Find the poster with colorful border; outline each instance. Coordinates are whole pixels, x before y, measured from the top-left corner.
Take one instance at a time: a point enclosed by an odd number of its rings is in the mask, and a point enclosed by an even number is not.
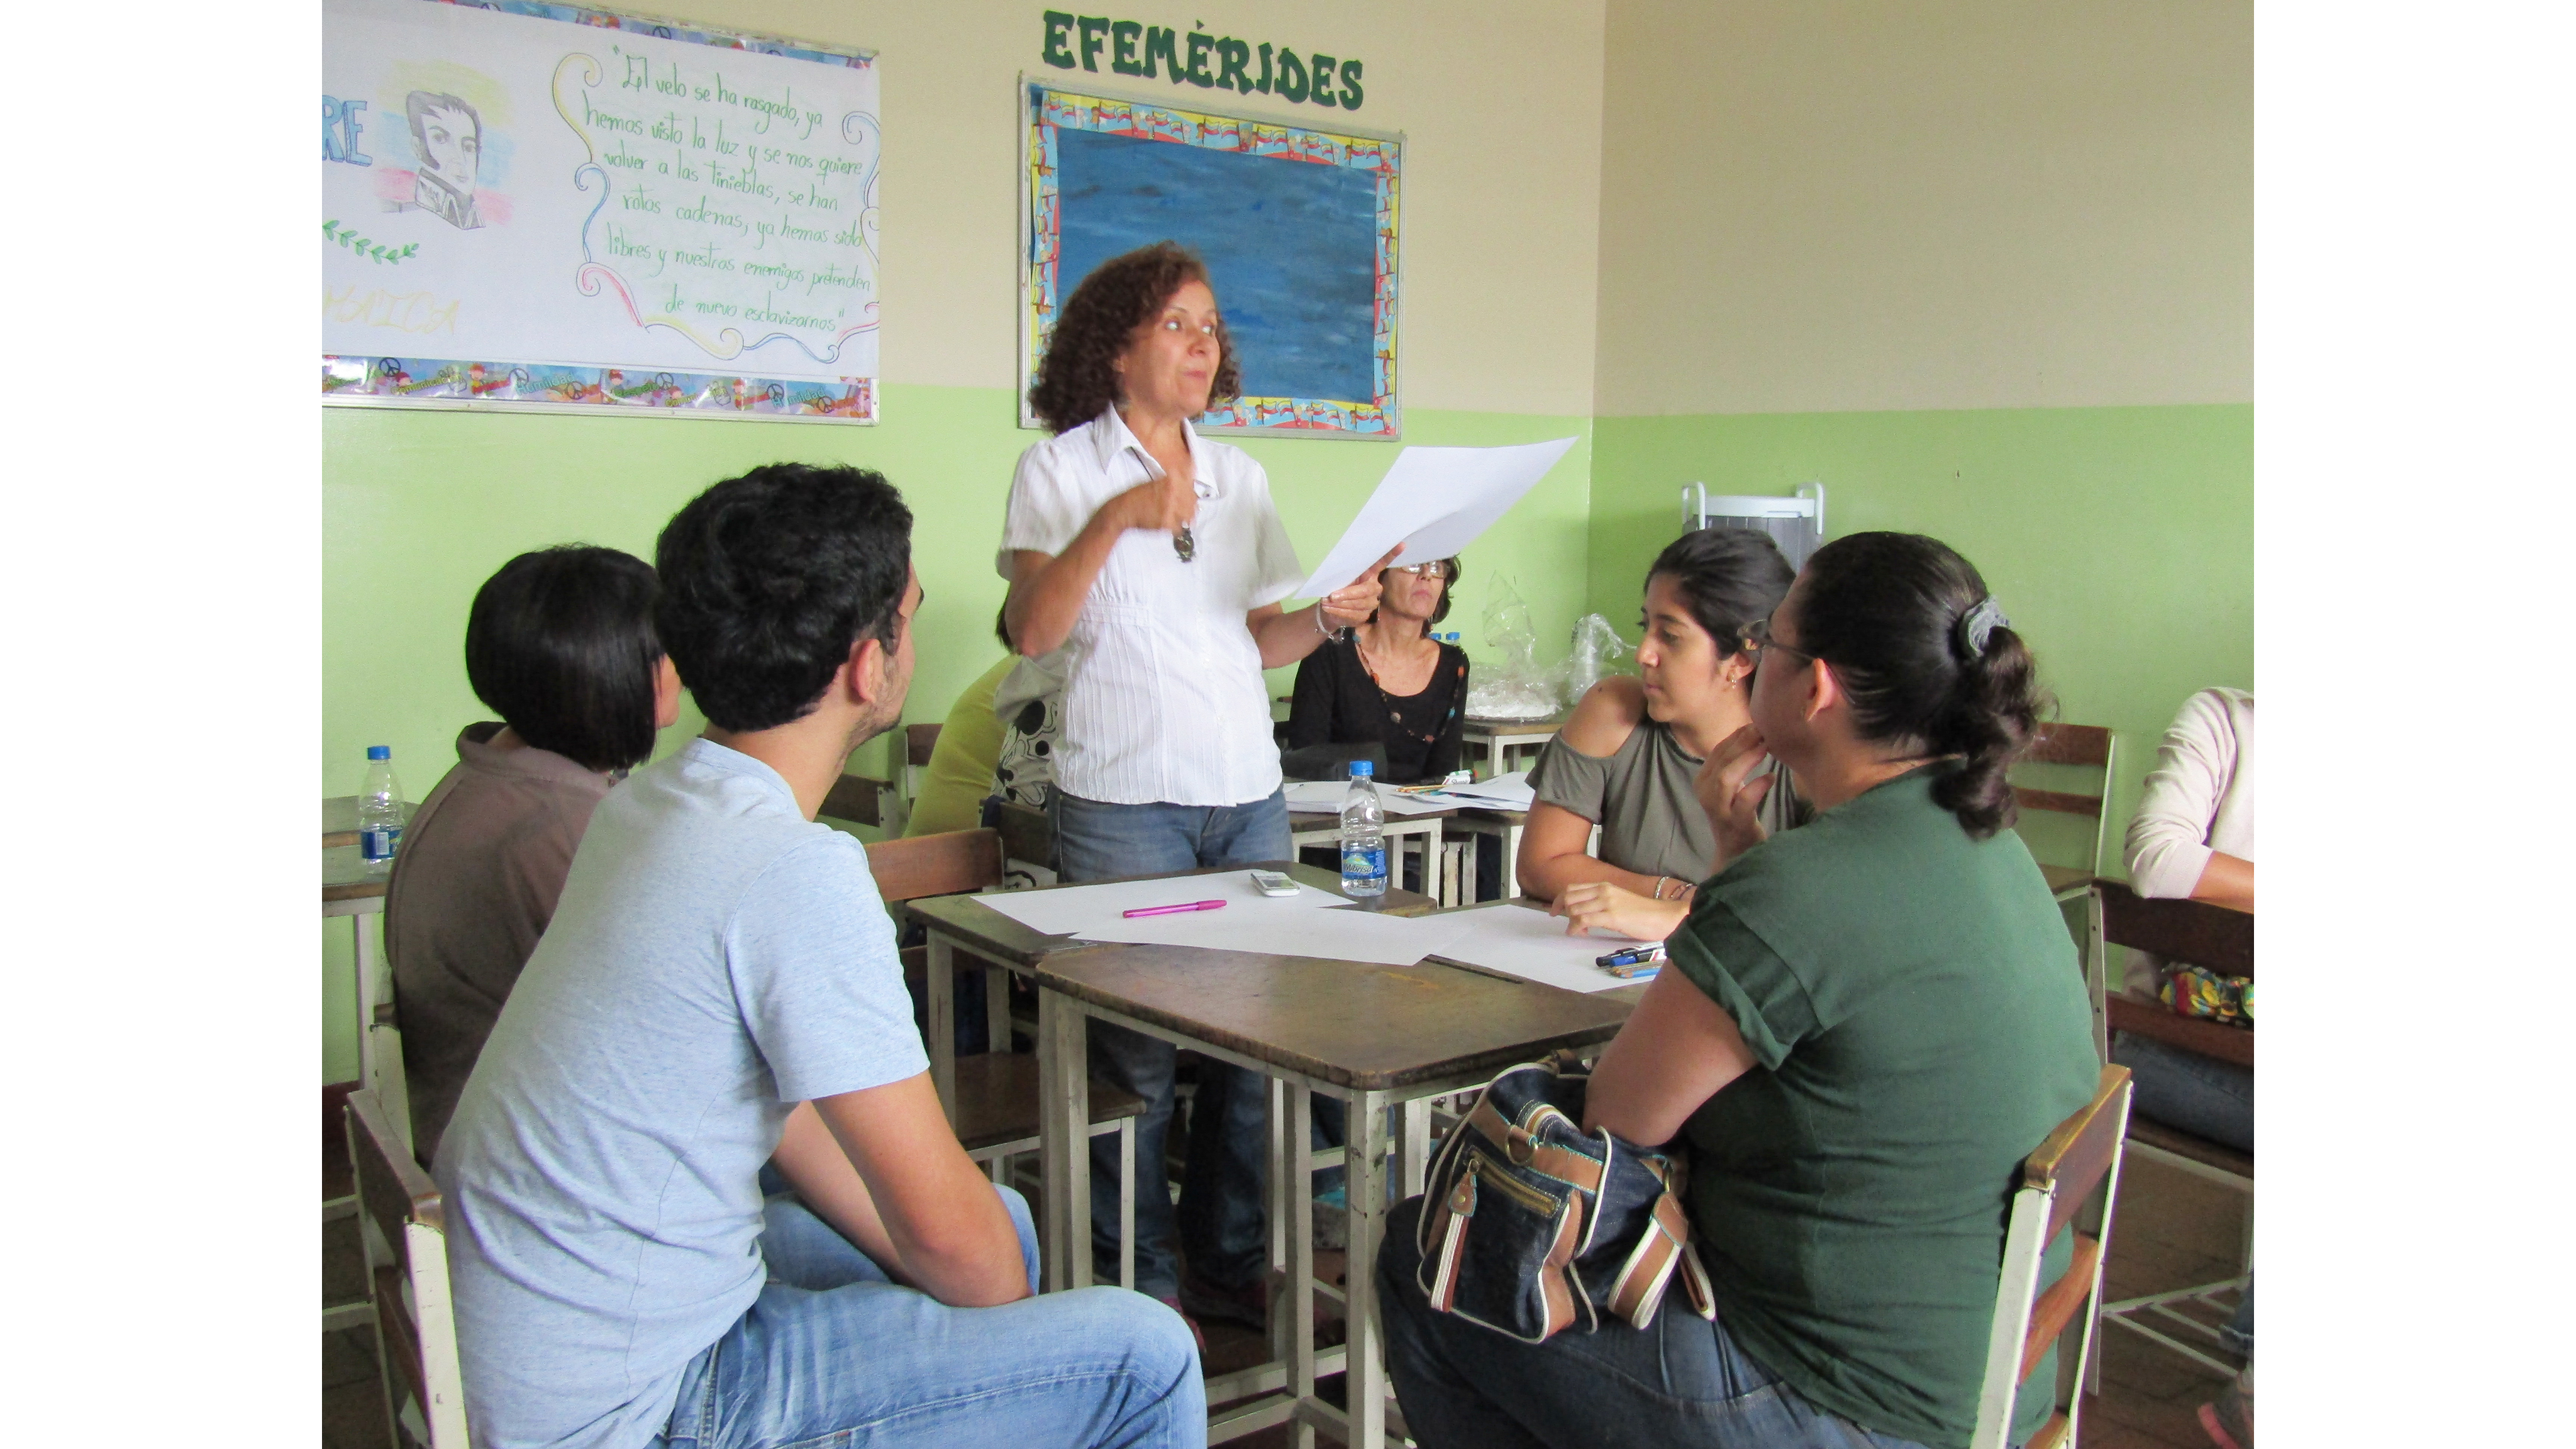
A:
[[[1186,183],[1185,216],[1161,231],[1206,256],[1235,342],[1247,395],[1211,409],[1196,424],[1213,432],[1378,440],[1400,438],[1398,377],[1401,136],[1319,129],[1056,86],[1024,77],[1020,83],[1023,129],[1020,425],[1039,427],[1026,402],[1070,281],[1059,273],[1076,241],[1105,231],[1079,208],[1129,204],[1096,181],[1066,186],[1067,165],[1118,166],[1135,176],[1138,161],[1187,162],[1186,177],[1171,176],[1169,165],[1127,187],[1136,196]],[[1106,233],[1120,246],[1157,240],[1158,218],[1150,215]],[[1157,157],[1129,146],[1103,156],[1101,140],[1190,148],[1196,155]],[[1247,306],[1245,278],[1267,284],[1282,307]],[[1263,387],[1283,376],[1325,387]],[[1293,209],[1297,225],[1282,220],[1282,206]]]
[[[326,404],[875,423],[878,413],[880,99],[875,53],[547,0],[325,0],[322,395]]]

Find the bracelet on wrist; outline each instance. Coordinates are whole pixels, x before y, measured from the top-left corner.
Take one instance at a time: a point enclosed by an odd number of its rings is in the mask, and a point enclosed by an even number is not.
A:
[[[1314,606],[1314,622],[1320,636],[1328,640],[1334,637],[1333,631],[1326,626],[1322,605],[1320,601]]]

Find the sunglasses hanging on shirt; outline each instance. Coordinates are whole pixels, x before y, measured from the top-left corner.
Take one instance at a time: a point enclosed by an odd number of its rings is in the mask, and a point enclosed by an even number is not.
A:
[[[1193,562],[1195,553],[1195,541],[1191,527],[1185,523],[1176,530],[1173,536],[1173,545],[1179,560],[1185,563]]]

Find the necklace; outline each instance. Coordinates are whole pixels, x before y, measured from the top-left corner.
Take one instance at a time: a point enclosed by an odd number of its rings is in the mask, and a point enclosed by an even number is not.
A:
[[[1351,644],[1358,661],[1385,705],[1390,724],[1403,736],[1435,746],[1441,732],[1458,712],[1460,702],[1454,689],[1449,708],[1435,728],[1425,732],[1407,728],[1394,696],[1389,695],[1367,650],[1355,630],[1351,637]],[[1423,692],[1427,693],[1438,672],[1440,648],[1436,643],[1431,645],[1434,656],[1432,675],[1426,681]]]

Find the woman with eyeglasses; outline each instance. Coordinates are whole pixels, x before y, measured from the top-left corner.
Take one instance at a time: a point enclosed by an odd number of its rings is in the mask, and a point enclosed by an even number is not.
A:
[[[1308,655],[1299,665],[1285,744],[1292,751],[1318,746],[1382,746],[1386,761],[1378,776],[1382,783],[1403,784],[1440,780],[1458,767],[1470,664],[1462,647],[1433,639],[1430,629],[1446,617],[1451,605],[1450,589],[1460,574],[1459,559],[1453,558],[1388,567],[1378,575],[1381,589],[1376,610],[1360,625]]]
[[[1304,579],[1262,466],[1239,448],[1200,435],[1190,421],[1240,391],[1240,367],[1201,258],[1163,241],[1099,262],[1063,302],[1027,402],[1052,435],[1023,452],[1008,495],[996,571],[1009,581],[1004,620],[1012,648],[1063,681],[1051,803],[1060,876],[1073,882],[1283,861],[1293,853],[1264,671],[1300,660],[1333,633],[1363,621],[1378,604],[1377,569],[1307,608],[1281,609]],[[1268,1098],[1260,1076],[1213,1059],[1203,1064],[1191,1117],[1188,1171],[1179,1206],[1151,1186],[1136,1195],[1136,1287],[1194,1314],[1264,1324],[1268,1257],[1262,1194]],[[1093,1070],[1148,1101],[1135,1135],[1138,1161],[1161,1165],[1174,1102],[1174,1046],[1105,1021],[1088,1033]],[[1095,1141],[1093,1220],[1097,1261],[1114,1264],[1118,1243],[1117,1152]]]
[[[1645,940],[1662,940],[1683,920],[1698,883],[1728,863],[1693,793],[1693,780],[1714,748],[1746,724],[1754,655],[1746,628],[1770,612],[1790,586],[1794,573],[1769,536],[1748,530],[1710,527],[1685,534],[1661,551],[1646,576],[1637,677],[1611,676],[1589,690],[1529,775],[1535,796],[1516,861],[1521,889],[1569,918],[1569,931],[1596,926]],[[1794,790],[1766,764],[1747,763],[1766,829],[1787,829],[1803,815]],[[1598,855],[1586,851],[1595,825],[1601,830]]]
[[[1965,1445],[1976,1429],[2010,1193],[2020,1162],[2093,1094],[2099,1071],[2082,977],[2050,888],[2017,834],[2008,766],[2029,742],[2046,704],[2032,657],[1968,561],[1929,537],[1865,532],[1821,547],[1758,635],[1747,726],[1713,749],[1696,782],[1711,832],[1740,850],[1699,892],[1657,975],[1589,1078],[1583,1128],[1690,1150],[1686,1210],[1716,1298],[1713,1322],[1692,1311],[1679,1276],[1646,1330],[1609,1317],[1594,1331],[1527,1345],[1430,1307],[1417,1237],[1419,1198],[1391,1213],[1378,1265],[1390,1371],[1410,1430],[1423,1446],[1858,1446]],[[1765,752],[1789,767],[1818,812],[1807,825],[1767,840],[1734,767]],[[2024,1444],[2051,1412],[2054,1348],[2028,1375],[2006,1439]],[[2068,1271],[2074,1235],[2060,1235],[2045,1259],[2044,1282]]]

